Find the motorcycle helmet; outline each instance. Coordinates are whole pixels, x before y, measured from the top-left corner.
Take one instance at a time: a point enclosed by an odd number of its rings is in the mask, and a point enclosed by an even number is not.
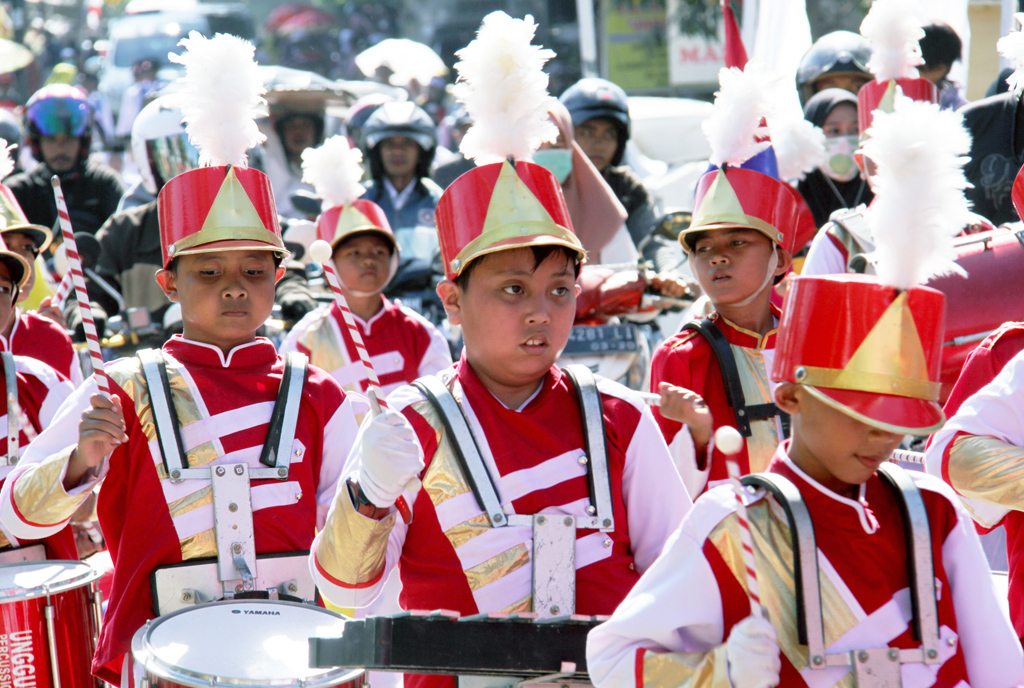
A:
[[[139,169],[145,188],[155,196],[167,181],[182,172],[198,168],[199,152],[189,140],[182,120],[182,114],[171,96],[160,96],[143,108],[133,123],[131,134],[132,155]]]
[[[559,99],[569,112],[574,128],[591,119],[602,118],[611,122],[618,132],[618,146],[611,162],[612,167],[620,165],[625,151],[625,145],[630,135],[630,121],[627,97],[625,91],[613,82],[599,78],[588,77],[580,80],[566,90]]]
[[[80,88],[66,84],[50,84],[37,91],[28,101],[25,112],[26,128],[26,139],[36,160],[43,160],[39,143],[42,137],[63,135],[78,138],[80,142],[80,159],[88,154],[91,142],[92,110],[88,102],[86,93]]]
[[[367,121],[363,131],[365,156],[369,159],[371,176],[376,180],[384,177],[384,169],[379,150],[379,144],[387,138],[405,137],[414,141],[421,149],[416,171],[418,177],[428,177],[437,144],[435,123],[428,113],[414,103],[406,101],[386,103],[377,108]]]
[[[360,98],[351,105],[346,115],[345,130],[351,147],[363,149],[363,130],[368,119],[382,104],[389,102],[395,102],[393,97],[383,94],[371,94]]]
[[[847,31],[834,31],[819,38],[803,56],[798,66],[796,81],[802,106],[816,92],[815,82],[826,75],[847,73],[853,75],[863,77],[863,83],[868,83],[873,77],[866,67],[871,55],[871,47],[868,41],[859,34]]]

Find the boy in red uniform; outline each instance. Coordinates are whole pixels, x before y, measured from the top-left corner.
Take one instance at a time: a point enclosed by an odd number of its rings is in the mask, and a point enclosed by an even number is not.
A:
[[[748,442],[739,460],[742,473],[764,470],[786,432],[785,418],[774,405],[769,375],[781,311],[772,302],[773,288],[791,267],[793,254],[814,235],[814,222],[808,206],[793,187],[779,180],[774,150],[754,141],[763,102],[754,104],[743,114],[754,123],[748,131],[715,133],[715,127],[704,127],[713,146],[712,160],[715,166],[698,181],[692,224],[679,237],[699,283],[715,309],[708,318],[685,324],[682,332],[664,341],[652,358],[651,389],[662,394],[661,405],[655,415],[691,496],[726,479],[725,462],[711,441],[713,429],[726,425],[737,427]],[[724,69],[714,120],[736,121],[728,110],[745,83],[759,78],[758,74]]]
[[[338,136],[327,140],[320,148],[304,153],[305,179],[313,183],[319,195],[325,198],[325,209],[317,221],[317,237],[332,245],[334,263],[341,287],[380,380],[385,395],[421,376],[435,374],[451,365],[451,354],[446,339],[430,322],[410,309],[393,304],[381,292],[393,276],[399,263],[399,249],[385,214],[375,203],[360,199],[363,188],[359,183],[362,173],[359,151],[350,149],[345,138]],[[338,304],[332,302],[330,306],[312,312],[295,325],[280,347],[281,353],[296,350],[308,356],[311,363],[326,370],[348,391],[366,392],[369,383]],[[321,172],[326,165],[335,176],[344,176],[347,167],[351,171],[349,184],[330,185]]]
[[[886,674],[904,688],[1011,687],[1024,680],[1022,651],[993,592],[990,573],[969,515],[949,488],[927,474],[904,471],[886,461],[905,434],[923,434],[941,425],[943,417],[937,402],[944,305],[940,292],[922,287],[895,289],[870,276],[797,277],[789,294],[773,370],[778,405],[792,417],[793,436],[777,452],[759,486],[788,484],[793,494],[772,486],[747,497],[747,516],[753,537],[760,598],[767,617],[752,616],[737,521],[735,492],[728,486],[717,487],[700,499],[662,555],[612,617],[588,636],[588,667],[596,686],[668,688],[866,685]],[[790,518],[779,505],[808,516]],[[912,527],[910,513],[925,527]],[[809,557],[800,548],[809,542]]]
[[[789,289],[772,370],[777,405],[792,418],[792,437],[780,446],[765,473],[743,479],[756,488],[743,495],[754,550],[746,563],[735,490],[723,485],[701,498],[661,557],[608,622],[589,634],[588,667],[596,687],[648,687],[898,685],[908,688],[1008,688],[1024,681],[1024,656],[993,591],[991,575],[969,516],[949,487],[921,472],[906,472],[887,461],[906,435],[922,435],[941,427],[944,418],[938,403],[945,306],[942,293],[919,284],[959,268],[948,258],[967,207],[963,194],[962,156],[970,143],[957,116],[899,95],[892,114],[878,115],[868,151],[878,165],[876,276],[844,275],[797,277]],[[897,182],[910,164],[921,192],[915,197]],[[760,605],[753,605],[751,569],[756,573]]]
[[[248,561],[237,569],[238,581],[215,581],[213,591],[199,590],[205,598],[218,598],[253,581],[259,589],[284,583],[264,578],[260,555],[292,553],[298,567],[286,576],[304,586],[305,554],[322,524],[357,427],[351,406],[340,386],[324,372],[279,355],[270,341],[255,335],[270,314],[285,252],[270,185],[264,173],[244,167],[247,139],[232,151],[214,147],[230,134],[214,129],[213,138],[196,141],[211,166],[185,172],[165,184],[158,199],[164,265],[157,280],[170,299],[181,304],[184,330],[161,349],[107,364],[111,396],[100,395],[93,377],[70,397],[3,487],[0,523],[16,537],[41,537],[60,529],[98,483],[103,482],[97,509],[114,565],[112,591],[93,666],[96,675],[115,685],[130,686],[142,678],[129,653],[132,635],[168,603],[182,598],[182,590],[161,589],[160,567],[177,564],[176,575],[206,570],[180,564],[208,557],[228,558],[234,550],[214,515],[217,492],[211,490],[212,474],[244,476],[251,506],[252,538],[238,553]],[[229,82],[254,69],[252,45],[226,34],[207,40],[195,33],[186,41],[188,68],[212,56],[218,67],[207,72]],[[234,68],[221,64],[227,54],[244,65]]]
[[[403,582],[402,605],[405,609],[449,609],[467,615],[483,612],[534,612],[545,618],[573,613],[606,614],[618,604],[663,546],[667,534],[691,506],[652,416],[638,397],[620,385],[553,365],[568,339],[575,313],[575,278],[584,253],[571,227],[558,180],[547,170],[530,162],[508,160],[476,167],[448,186],[435,214],[447,278],[438,289],[452,323],[461,326],[466,346],[461,360],[436,378],[424,378],[389,395],[390,410],[367,421],[310,562],[319,588],[326,598],[342,606],[365,606],[376,596],[389,571],[397,566]],[[538,513],[559,515],[557,520],[575,526],[574,559],[562,557],[563,575],[546,576],[530,523]],[[523,34],[523,21],[496,12],[487,17],[476,44],[486,43],[485,32],[493,27],[500,36]],[[570,580],[575,593],[567,603],[554,604],[532,584],[537,580]],[[406,676],[406,686],[454,687],[452,676]],[[413,507],[411,524],[396,519],[393,508],[400,496]],[[506,159],[500,144],[490,149],[491,159]],[[416,494],[406,486],[420,476],[423,488]]]
[[[71,383],[62,375],[46,364],[34,358],[14,355],[6,352],[0,353],[0,373],[4,373],[4,386],[6,390],[0,403],[0,428],[4,429],[2,442],[3,454],[0,460],[0,484],[13,471],[23,450],[43,429],[51,424],[59,407],[73,391]],[[28,261],[6,247],[0,235],[0,322],[11,316],[22,288],[29,288],[31,270]],[[72,529],[67,527],[49,537],[43,538],[46,559],[78,559],[78,554]],[[0,528],[0,563],[9,563],[29,556],[22,549],[34,543],[22,540]],[[10,447],[11,437],[16,437],[17,446]],[[8,407],[11,399],[17,404],[14,410]],[[13,365],[13,372],[8,371],[7,365]],[[13,381],[14,389],[6,389]]]

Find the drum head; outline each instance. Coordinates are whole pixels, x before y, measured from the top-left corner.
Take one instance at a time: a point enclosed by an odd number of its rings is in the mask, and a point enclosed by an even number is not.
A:
[[[307,688],[335,686],[358,677],[362,670],[340,669],[310,669],[309,664],[309,637],[341,637],[345,621],[344,617],[321,608],[288,602],[264,600],[230,601],[211,603],[177,611],[154,620],[136,634],[132,644],[133,655],[150,673],[186,686],[303,686]]]
[[[0,603],[58,593],[82,586],[100,578],[102,574],[84,562],[64,560],[50,560],[38,562],[19,562],[0,566]]]

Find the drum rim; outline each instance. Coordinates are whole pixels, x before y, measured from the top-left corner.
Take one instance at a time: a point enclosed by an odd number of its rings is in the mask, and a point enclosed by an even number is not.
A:
[[[38,567],[42,565],[64,564],[71,568],[84,567],[85,571],[80,575],[51,586],[42,586],[35,588],[21,588],[22,593],[18,594],[4,595],[0,586],[0,604],[10,603],[54,595],[83,587],[102,578],[103,572],[97,569],[86,562],[78,560],[48,559],[49,560],[17,562],[0,565],[0,571],[18,568]]]
[[[248,686],[252,688],[267,687],[279,687],[326,688],[343,684],[358,677],[365,670],[337,667],[327,669],[321,674],[302,679],[283,677],[264,679],[256,679],[213,676],[178,666],[169,665],[152,651],[149,642],[150,632],[171,618],[200,609],[219,605],[252,604],[271,606],[289,606],[315,610],[346,621],[351,619],[341,614],[322,607],[283,600],[268,600],[252,599],[236,600],[232,599],[204,603],[177,610],[150,620],[136,632],[132,639],[131,648],[133,657],[149,672],[160,678],[194,688],[209,688],[213,686]],[[281,681],[293,681],[290,683],[281,683]]]

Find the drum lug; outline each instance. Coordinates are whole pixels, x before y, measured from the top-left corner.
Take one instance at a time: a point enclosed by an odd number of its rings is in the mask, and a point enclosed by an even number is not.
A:
[[[98,581],[94,581],[90,586],[90,600],[96,628],[96,633],[93,640],[98,643],[98,640],[103,618],[103,595],[98,585]]]
[[[293,579],[280,583],[276,588],[276,592],[280,595],[288,595],[294,597],[296,597],[300,595],[298,581]]]
[[[52,604],[48,589],[46,589],[46,605],[44,608],[44,613],[46,626],[52,677],[52,684],[53,688],[61,688],[61,684],[57,651],[55,624],[55,609]]]
[[[198,590],[187,588],[181,590],[181,602],[185,605],[197,605],[202,603],[201,595]]]

